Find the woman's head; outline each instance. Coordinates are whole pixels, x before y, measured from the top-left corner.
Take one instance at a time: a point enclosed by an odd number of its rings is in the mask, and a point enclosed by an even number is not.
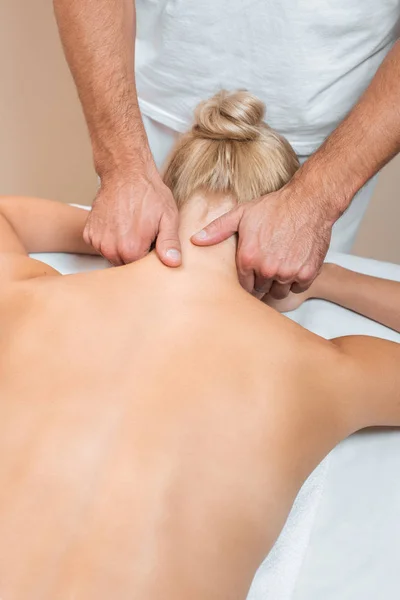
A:
[[[191,130],[182,136],[174,148],[165,168],[164,181],[171,190],[179,207],[183,205],[196,191],[228,193],[241,204],[280,188],[289,181],[299,166],[298,160],[290,144],[264,122],[265,106],[262,101],[246,91],[229,92],[221,91],[210,99],[199,104],[195,112],[195,122]]]

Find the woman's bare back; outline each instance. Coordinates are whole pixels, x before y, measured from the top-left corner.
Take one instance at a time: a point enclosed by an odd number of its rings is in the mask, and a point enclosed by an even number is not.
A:
[[[329,343],[309,333],[242,291],[236,274],[234,238],[212,248],[195,248],[188,238],[213,216],[205,199],[197,198],[180,217],[184,265],[175,271],[162,266],[153,254],[130,267],[62,278],[46,265],[28,258],[27,251],[91,252],[82,240],[85,211],[48,201],[36,200],[9,199],[0,202],[0,528],[0,596],[12,600],[110,600],[178,600],[244,599],[256,568],[279,533],[302,481],[337,441],[355,429],[372,424],[400,424],[399,346],[379,340],[351,338]]]
[[[0,592],[9,600],[133,598],[148,600],[184,598],[244,598],[257,566],[277,536],[303,479],[347,431],[335,409],[335,384],[344,358],[331,344],[315,337],[245,293],[237,283],[223,282],[165,268],[152,255],[134,266],[68,277],[51,277],[11,284],[0,299],[0,502]]]

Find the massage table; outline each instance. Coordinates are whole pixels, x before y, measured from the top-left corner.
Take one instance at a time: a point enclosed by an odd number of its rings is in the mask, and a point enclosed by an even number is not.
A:
[[[283,531],[272,551],[258,570],[247,600],[389,600],[400,598],[400,429],[367,429],[352,436],[336,447],[307,480],[299,494]],[[333,304],[319,300],[311,300],[287,316],[311,331],[325,338],[354,334],[370,335],[400,342],[400,335],[387,328]],[[400,281],[400,266],[333,252],[326,260],[360,272]],[[65,274],[101,269],[108,266],[103,258],[60,254],[34,255]]]

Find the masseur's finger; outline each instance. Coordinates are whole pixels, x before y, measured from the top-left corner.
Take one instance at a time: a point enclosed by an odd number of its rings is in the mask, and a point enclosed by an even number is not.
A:
[[[254,284],[253,295],[258,298],[261,299],[264,295],[268,294],[271,288],[273,281],[272,279],[266,279],[264,278],[259,275],[257,275],[255,279]]]
[[[305,284],[301,284],[297,282],[294,282],[291,287],[291,291],[296,294],[300,294],[306,291],[310,286],[310,284],[309,283]]]
[[[161,219],[156,244],[156,252],[161,261],[167,266],[172,267],[176,267],[180,266],[182,262],[181,247],[180,241],[178,233],[179,219],[178,212],[172,212],[164,213]]]
[[[291,287],[291,283],[287,283],[283,284],[276,281],[274,281],[270,289],[269,295],[273,298],[277,300],[281,300],[287,297],[289,294]]]
[[[213,221],[205,228],[192,236],[191,241],[197,245],[205,246],[217,244],[227,239],[237,232],[238,230],[244,207],[240,206],[235,208]]]
[[[255,274],[253,270],[251,270],[244,273],[242,272],[239,273],[239,281],[241,285],[244,289],[250,293],[252,293],[252,292],[254,288]]]
[[[302,293],[308,290],[318,275],[320,271],[322,266],[316,271],[314,266],[307,264],[302,267],[296,277],[294,282],[292,282],[291,291],[296,294]]]
[[[253,267],[252,260],[254,249],[248,246],[239,233],[238,246],[236,256],[236,264],[239,281],[243,288],[251,294],[253,291],[255,282],[256,274]]]

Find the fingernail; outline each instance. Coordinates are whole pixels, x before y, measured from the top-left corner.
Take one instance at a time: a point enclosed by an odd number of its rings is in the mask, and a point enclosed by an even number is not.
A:
[[[167,257],[175,261],[177,261],[181,259],[181,254],[179,250],[171,248],[166,251],[166,257]]]
[[[199,240],[203,240],[207,238],[207,233],[204,229],[202,230],[201,230],[197,233],[193,236]]]

